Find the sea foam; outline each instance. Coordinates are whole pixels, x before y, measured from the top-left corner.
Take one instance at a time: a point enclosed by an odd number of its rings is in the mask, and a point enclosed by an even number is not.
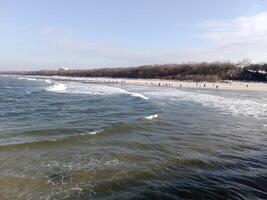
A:
[[[163,101],[162,98],[165,99],[167,98],[173,101],[189,101],[201,104],[203,106],[209,107],[213,107],[221,111],[219,113],[230,113],[235,116],[251,116],[256,118],[260,118],[267,119],[267,103],[262,101],[258,101],[251,99],[246,99],[235,97],[229,97],[221,96],[214,94],[205,93],[188,91],[172,90],[165,89],[163,90],[158,90],[150,92],[145,92],[145,95],[156,98],[159,98],[159,101]]]
[[[158,114],[154,114],[156,115],[152,115],[145,117],[145,119],[150,120],[152,120],[158,118]]]
[[[45,79],[45,82],[49,84],[53,83],[51,82],[53,81],[49,79]]]
[[[37,80],[36,78],[24,77],[20,77],[17,79],[22,80],[34,81],[38,81]]]
[[[132,96],[141,98],[146,100],[150,99],[149,98],[142,94],[138,93],[132,93],[128,92],[128,94]]]
[[[45,82],[49,84],[52,84],[52,80],[50,79],[44,79],[40,78],[39,80],[39,78],[27,77],[20,77],[17,79],[21,80],[36,81],[41,81]]]
[[[82,133],[81,132],[81,136],[88,135],[96,135],[96,134],[101,132],[101,130],[97,131],[95,131]]]
[[[92,84],[76,82],[65,82],[64,84],[60,83],[47,87],[46,90],[49,91],[63,93],[80,94],[99,95],[106,95],[119,94],[123,94],[148,100],[149,98],[139,93],[133,93],[123,89],[100,84]]]
[[[44,90],[55,92],[61,92],[66,90],[66,86],[63,84],[55,84],[53,85],[48,87]]]

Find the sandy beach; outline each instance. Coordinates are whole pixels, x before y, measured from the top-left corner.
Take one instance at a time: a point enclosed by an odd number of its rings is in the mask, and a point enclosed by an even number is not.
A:
[[[188,88],[200,89],[204,89],[225,90],[231,90],[254,91],[267,91],[267,83],[257,82],[245,82],[233,81],[229,80],[218,82],[204,82],[182,81],[171,80],[151,79],[135,79],[113,78],[101,78],[97,77],[93,78],[89,77],[65,77],[61,76],[45,77],[42,76],[37,78],[50,78],[58,80],[81,81],[87,82],[109,83],[118,83],[123,84],[142,85],[152,86],[165,87]]]

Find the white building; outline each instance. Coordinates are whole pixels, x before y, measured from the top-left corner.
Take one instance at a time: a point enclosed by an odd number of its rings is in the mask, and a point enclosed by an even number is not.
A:
[[[62,67],[57,70],[59,71],[65,71],[69,70],[69,68],[63,67]]]

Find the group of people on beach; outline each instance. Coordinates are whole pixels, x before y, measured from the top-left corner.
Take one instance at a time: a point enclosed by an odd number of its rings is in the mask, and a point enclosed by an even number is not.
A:
[[[218,89],[219,87],[217,84],[216,86],[214,82],[212,85],[214,89],[215,88]],[[198,83],[196,83],[197,88],[198,87],[202,87],[202,85]],[[203,86],[205,89],[207,85],[204,83]]]
[[[188,87],[186,84],[186,81],[184,85],[183,84],[179,82],[175,83],[176,82],[171,83],[162,81],[161,82],[155,81],[148,81],[150,82],[144,81],[146,82],[137,83],[139,82],[132,82],[135,84],[141,84],[153,86],[164,87]],[[203,88],[210,88],[219,89],[219,84],[214,83],[206,83],[200,82],[196,82],[194,87]],[[125,80],[114,80],[109,79],[105,80],[100,80],[106,83],[111,83],[124,84],[129,83]],[[232,86],[232,82],[226,82],[231,86]],[[250,86],[247,84],[244,86],[247,88]],[[101,81],[97,79],[96,79],[96,81]],[[193,87],[192,86],[191,84],[189,87]],[[130,80],[129,84],[131,82]],[[211,85],[211,84],[212,84],[212,88]]]

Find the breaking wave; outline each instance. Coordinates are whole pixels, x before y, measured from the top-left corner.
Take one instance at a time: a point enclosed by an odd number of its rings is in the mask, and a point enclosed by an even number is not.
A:
[[[52,80],[49,79],[45,79],[45,82],[49,84],[52,84]]]
[[[146,100],[150,99],[149,98],[139,93],[133,93],[120,88],[114,87],[98,84],[93,84],[74,82],[69,82],[67,83],[57,83],[53,85],[46,88],[47,91],[63,93],[80,94],[99,95],[103,95],[122,94],[129,95],[135,97],[141,98]]]
[[[88,135],[95,135],[101,132],[102,131],[91,131],[93,132],[89,132],[81,133],[81,136]]]
[[[158,114],[154,114],[156,115],[152,115],[145,117],[145,119],[150,120],[152,120],[158,118]]]
[[[53,83],[51,79],[45,79],[39,78],[41,79],[30,77],[20,77],[17,79],[21,80],[36,81],[41,81],[45,82],[49,84],[52,84]]]
[[[139,97],[143,99],[148,100],[149,98],[143,95],[144,94],[136,93],[129,93],[130,95],[135,97]]]
[[[251,116],[256,118],[260,118],[267,119],[267,103],[253,100],[249,99],[234,98],[230,97],[225,97],[214,95],[204,93],[187,91],[175,90],[160,90],[162,91],[145,92],[146,95],[155,97],[156,98],[164,98],[168,97],[172,100],[177,101],[189,101],[198,103],[204,106],[210,107],[214,107],[222,111],[222,113],[230,113],[235,116]]]
[[[34,81],[38,81],[37,80],[36,78],[24,77],[20,77],[17,79],[22,80]]]
[[[66,88],[65,84],[56,84],[51,86],[50,86],[45,89],[46,91],[57,92],[61,92],[66,90]]]

